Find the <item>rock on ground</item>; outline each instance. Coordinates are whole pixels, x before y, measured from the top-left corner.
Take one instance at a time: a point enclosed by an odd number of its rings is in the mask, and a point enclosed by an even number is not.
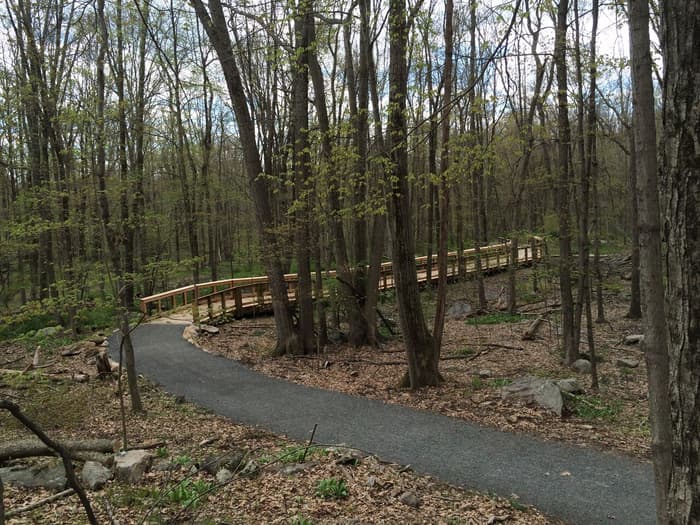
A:
[[[217,327],[209,325],[204,324],[200,324],[198,328],[199,333],[202,333],[210,335],[215,335],[220,333],[220,329]]]
[[[564,392],[571,394],[578,394],[583,393],[584,390],[575,378],[568,378],[559,380],[555,381],[555,383],[563,393]]]
[[[115,455],[115,478],[120,481],[132,484],[138,483],[150,467],[153,457],[151,452],[144,450],[131,450],[129,451],[120,453]]]
[[[407,491],[399,496],[399,501],[404,504],[411,507],[416,508],[420,507],[420,500],[416,493],[412,491]]]
[[[629,345],[635,345],[641,343],[644,339],[644,335],[638,334],[632,334],[634,335],[629,335],[624,338],[624,344]]]
[[[81,472],[81,478],[86,487],[91,490],[97,490],[103,487],[106,483],[106,482],[112,478],[112,471],[97,462],[91,461],[86,461]]]
[[[639,365],[639,360],[630,358],[617,358],[616,363],[619,367],[624,368],[637,368]]]
[[[537,377],[528,376],[516,380],[512,383],[501,388],[501,395],[502,399],[517,398],[529,403],[534,403],[561,416],[563,405],[563,400],[560,387],[551,380]]]
[[[590,374],[592,369],[591,362],[585,359],[579,359],[573,362],[571,368],[579,373],[586,374]]]
[[[59,325],[55,326],[51,326],[40,329],[36,331],[36,337],[47,337],[55,335],[64,329]]]
[[[468,317],[473,313],[473,309],[471,305],[466,301],[456,301],[449,306],[445,314],[450,318],[455,319],[460,319]]]

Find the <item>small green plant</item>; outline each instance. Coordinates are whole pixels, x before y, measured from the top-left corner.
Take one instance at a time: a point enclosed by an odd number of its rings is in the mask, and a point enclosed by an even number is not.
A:
[[[514,497],[509,500],[510,505],[513,509],[517,511],[526,511],[527,507],[518,501],[517,497]]]
[[[318,482],[316,489],[316,495],[325,499],[342,499],[347,498],[349,494],[346,483],[343,479],[333,478],[326,478]]]
[[[483,379],[479,376],[478,375],[472,377],[470,387],[472,392],[473,391],[479,390],[484,387],[484,383]]]
[[[287,446],[283,450],[276,454],[276,459],[282,463],[298,463],[304,461],[304,459],[312,454],[312,450],[310,450],[305,454],[306,447],[300,446]]]
[[[290,525],[312,525],[312,521],[311,520],[306,518],[299,514],[298,514],[290,521]]]
[[[471,356],[475,354],[475,350],[473,348],[469,347],[465,347],[465,348],[460,349],[458,353],[461,355],[466,356]]]
[[[167,492],[167,500],[172,503],[176,503],[189,508],[195,508],[200,504],[202,499],[212,488],[212,484],[202,480],[194,480],[186,479]]]
[[[595,396],[579,396],[569,395],[572,411],[579,417],[589,420],[595,420],[614,421],[621,409],[620,401],[613,401],[607,402]]]
[[[192,458],[186,455],[179,455],[181,456],[177,456],[173,459],[173,463],[180,466],[187,466],[191,464],[192,464]]]
[[[491,381],[491,385],[496,388],[500,388],[505,386],[511,383],[511,380],[506,378],[496,378]]]
[[[169,452],[167,447],[163,446],[164,447],[158,447],[156,451],[156,456],[159,458],[166,458],[169,456]]]

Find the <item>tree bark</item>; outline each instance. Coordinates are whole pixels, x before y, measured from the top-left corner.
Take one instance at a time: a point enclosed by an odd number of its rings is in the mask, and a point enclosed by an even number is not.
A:
[[[438,238],[438,286],[433,334],[436,358],[439,359],[444,326],[447,297],[447,290],[449,215],[449,176],[448,172],[450,164],[450,121],[453,75],[453,0],[445,0],[445,27],[444,31],[445,49],[445,60],[443,74],[444,95],[441,128],[442,147],[440,165],[439,210],[440,208]]]
[[[305,353],[312,351],[314,347],[314,314],[312,292],[311,265],[310,213],[311,197],[310,193],[312,189],[309,183],[311,175],[311,165],[309,134],[308,90],[309,86],[309,57],[311,41],[310,22],[313,9],[312,0],[300,0],[296,7],[295,24],[295,58],[293,76],[293,86],[294,152],[294,176],[296,193],[295,212],[296,251],[298,270],[297,302],[299,313],[298,331],[300,339],[299,351]]]
[[[647,0],[628,0],[633,91],[633,123],[637,163],[640,251],[640,281],[643,299],[642,313],[645,330],[643,345],[646,357],[649,388],[650,419],[656,491],[657,523],[664,524],[668,522],[667,505],[671,463],[671,428],[669,394],[669,369],[665,320],[664,295],[662,272],[660,210],[658,193],[656,131],[653,89],[651,71],[652,65],[649,38],[649,13]]]
[[[639,319],[642,317],[640,275],[639,219],[638,204],[638,195],[636,151],[634,144],[634,130],[630,128],[629,182],[630,191],[631,197],[632,240],[631,261],[631,292],[630,305],[628,313],[628,317],[632,319]]]
[[[0,446],[0,461],[40,456],[49,456],[56,455],[56,450],[47,445],[39,439],[31,439],[7,443]],[[114,451],[114,441],[107,439],[90,439],[88,440],[69,440],[61,442],[61,445],[70,453],[81,451],[87,451],[109,453]]]
[[[662,5],[662,46],[664,58],[662,168],[664,184],[667,278],[666,302],[668,309],[670,392],[672,447],[670,458],[670,483],[667,505],[669,523],[675,524],[694,524],[700,522],[700,303],[696,300],[700,290],[700,178],[700,53],[700,5],[697,1],[663,0]],[[655,362],[655,373],[665,373],[662,362]],[[652,192],[651,180],[647,180],[645,191]],[[646,302],[655,302],[656,296],[647,296]]]
[[[578,357],[578,351],[575,345],[574,330],[574,315],[571,274],[570,192],[571,178],[570,161],[571,133],[568,112],[568,91],[566,53],[566,37],[568,10],[568,0],[560,0],[557,11],[557,22],[554,53],[554,60],[557,78],[559,171],[558,192],[559,239],[560,257],[559,275],[562,310],[562,346],[566,363],[571,365]]]
[[[427,328],[420,299],[415,262],[415,241],[409,191],[407,148],[406,102],[408,71],[406,58],[408,29],[405,0],[390,0],[389,7],[390,62],[389,73],[389,108],[387,137],[390,154],[392,187],[389,200],[391,212],[393,270],[402,331],[407,354],[408,371],[402,383],[412,389],[436,385],[440,382],[438,366],[432,338]]]

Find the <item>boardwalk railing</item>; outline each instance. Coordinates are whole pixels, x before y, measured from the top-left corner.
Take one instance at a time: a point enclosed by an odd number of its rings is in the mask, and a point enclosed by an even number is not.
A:
[[[269,312],[272,308],[271,293],[266,276],[225,279],[186,286],[142,298],[140,302],[141,311],[147,315],[156,315],[189,305],[195,322],[199,322],[226,314],[230,314],[237,318],[264,312]],[[511,242],[508,241],[479,248],[482,271],[489,273],[506,269],[511,263]],[[527,266],[543,258],[544,241],[538,237],[531,237],[529,244],[518,248],[517,266]],[[466,276],[476,274],[477,251],[473,248],[464,250],[462,262]],[[392,262],[382,263],[379,287],[382,291],[394,287]],[[428,256],[416,257],[417,276],[420,283],[428,282]],[[458,252],[448,252],[448,278],[456,278],[459,274],[459,263]],[[298,278],[297,274],[285,274],[290,301],[296,301]],[[437,258],[433,256],[431,264],[431,281],[438,278]],[[325,278],[335,278],[335,271],[322,272]]]

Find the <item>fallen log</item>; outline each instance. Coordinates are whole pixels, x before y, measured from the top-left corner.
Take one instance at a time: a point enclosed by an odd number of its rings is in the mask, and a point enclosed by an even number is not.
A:
[[[539,317],[532,322],[520,339],[525,340],[534,340],[536,336],[537,332],[539,328],[545,320],[543,317]]]
[[[12,459],[41,456],[52,456],[57,455],[56,451],[38,440],[22,440],[0,445],[0,461],[4,461]],[[68,440],[61,443],[71,454],[75,453],[77,459],[84,451],[94,452],[109,453],[114,452],[114,443],[108,439],[92,439],[88,440]]]

